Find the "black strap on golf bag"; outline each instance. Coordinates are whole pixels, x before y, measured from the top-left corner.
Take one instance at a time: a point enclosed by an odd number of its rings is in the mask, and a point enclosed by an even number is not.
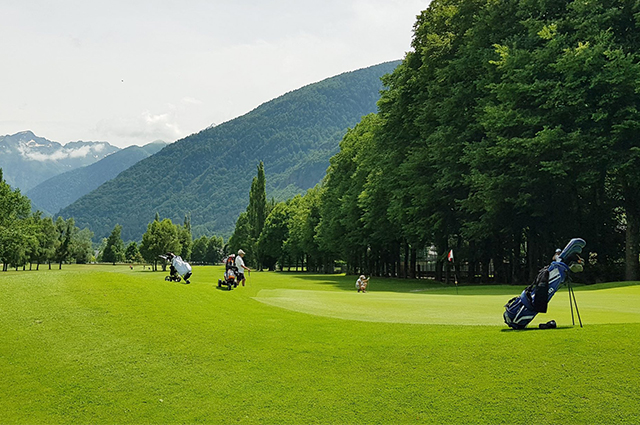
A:
[[[535,312],[546,313],[548,305],[549,276],[548,267],[544,267],[539,272],[533,284],[528,289],[528,293],[533,302],[532,303]]]

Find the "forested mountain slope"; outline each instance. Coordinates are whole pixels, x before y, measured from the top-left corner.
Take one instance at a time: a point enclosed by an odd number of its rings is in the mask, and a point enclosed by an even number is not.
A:
[[[36,207],[49,213],[55,213],[91,191],[97,188],[105,182],[114,178],[121,172],[143,159],[156,153],[166,146],[165,142],[160,141],[150,143],[142,147],[138,146],[132,146],[118,151],[90,165],[72,170],[55,176],[43,182],[25,193]]]
[[[61,211],[62,217],[74,217],[79,228],[89,226],[97,239],[107,236],[116,224],[123,225],[122,236],[124,240],[139,240],[156,213],[181,223],[187,213],[191,213],[191,221],[195,235],[203,234],[229,236],[233,230],[236,218],[247,206],[250,186],[259,162],[263,160],[267,179],[267,196],[281,199],[303,191],[319,182],[323,177],[332,154],[337,152],[339,143],[348,128],[359,122],[362,116],[376,111],[382,85],[380,77],[392,71],[400,62],[390,62],[336,76],[288,93],[264,104],[245,115],[177,141],[156,154],[141,161]]]

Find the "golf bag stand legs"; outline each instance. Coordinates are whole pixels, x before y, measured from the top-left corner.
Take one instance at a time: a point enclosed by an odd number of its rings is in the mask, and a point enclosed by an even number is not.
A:
[[[572,323],[575,327],[575,321],[573,311],[573,305],[575,305],[576,314],[579,320],[580,327],[582,328],[583,326],[579,312],[576,297],[575,299],[575,294],[571,285],[571,280],[569,279],[567,280],[567,284],[569,295],[570,304],[572,319]]]

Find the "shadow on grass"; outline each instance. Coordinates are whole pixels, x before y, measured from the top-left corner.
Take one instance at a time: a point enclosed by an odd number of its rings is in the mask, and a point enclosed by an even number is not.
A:
[[[218,287],[216,286],[215,288],[220,291],[229,292],[231,292],[231,290],[226,287]]]
[[[591,284],[585,284],[573,282],[572,281],[571,285],[575,290],[584,291],[598,290],[625,287],[636,286],[640,285],[640,281],[620,281],[616,282],[612,282]]]
[[[549,329],[545,329],[537,327],[532,327],[530,328],[528,327],[524,329],[514,329],[508,328],[499,330],[502,332],[518,332],[539,331],[548,331],[565,330],[574,328],[580,326],[572,326],[566,325],[564,326],[558,326],[555,328]]]
[[[430,279],[409,279],[378,277],[372,277],[366,292],[392,292],[396,293],[425,294],[460,295],[493,295],[516,296],[522,291],[523,287],[504,285],[477,284],[456,286],[451,283],[447,284]],[[355,285],[357,275],[334,275],[308,274],[289,272],[275,272],[277,273],[318,285],[329,286],[340,290],[357,292]]]
[[[366,292],[387,292],[421,294],[439,294],[467,296],[472,295],[497,295],[511,297],[519,295],[529,284],[516,285],[498,284],[459,284],[457,288],[453,283],[447,284],[430,279],[408,279],[381,277],[371,277],[371,280]],[[357,279],[357,275],[313,274],[307,274],[299,272],[275,272],[318,285],[331,286],[336,289],[356,292],[355,283]],[[599,290],[640,285],[640,282],[616,282],[593,284],[584,284],[572,283],[572,287],[577,291]],[[566,290],[566,286],[562,285],[562,289]]]

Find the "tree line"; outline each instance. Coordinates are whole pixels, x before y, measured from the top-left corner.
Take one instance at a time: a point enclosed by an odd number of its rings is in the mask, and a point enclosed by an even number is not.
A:
[[[574,236],[586,239],[587,281],[638,280],[640,223],[640,139],[636,138],[640,127],[640,3],[609,0],[590,2],[559,0],[434,0],[415,22],[412,49],[394,71],[383,78],[384,86],[376,114],[368,115],[345,135],[321,185],[304,194],[271,206],[262,224],[256,220],[265,203],[254,199],[239,218],[230,245],[250,247],[252,262],[268,268],[304,263],[307,270],[330,270],[337,261],[345,261],[348,271],[391,276],[418,277],[420,256],[431,255],[435,263],[435,277],[441,279],[446,270],[446,253],[454,249],[456,266],[467,270],[469,280],[523,283],[532,279],[541,267],[548,264],[554,251]]]
[[[80,263],[86,263],[92,260],[93,253],[91,239],[94,235],[89,229],[77,229],[72,218],[65,220],[59,217],[55,220],[50,217],[43,217],[41,212],[32,212],[30,200],[17,189],[13,190],[3,178],[2,169],[0,169],[0,261],[4,272],[10,267],[26,269],[27,263],[32,270],[34,263],[37,270],[41,264],[47,264],[50,269],[53,262],[61,268],[63,263],[70,260]]]
[[[116,264],[121,262],[138,263],[144,262],[151,265],[153,270],[157,270],[159,263],[165,269],[166,263],[160,256],[170,252],[196,264],[216,264],[221,262],[226,252],[226,248],[222,237],[214,236],[210,238],[204,235],[194,240],[192,236],[190,215],[186,214],[183,225],[177,225],[167,218],[161,220],[157,212],[154,220],[149,223],[140,243],[132,241],[125,245],[122,239],[122,226],[117,223],[109,236],[102,241],[97,261]]]
[[[55,263],[60,270],[64,263],[86,264],[92,262],[120,263],[124,262],[133,263],[147,262],[156,271],[158,264],[166,265],[159,255],[171,252],[197,264],[215,264],[222,261],[226,248],[222,237],[214,237],[201,236],[193,241],[191,233],[191,218],[187,215],[182,225],[174,225],[170,219],[160,220],[158,213],[153,221],[149,223],[141,242],[132,241],[125,245],[122,239],[122,226],[117,223],[110,235],[97,246],[92,243],[93,233],[88,228],[80,229],[76,226],[73,217],[66,220],[60,218],[44,217],[41,212],[32,212],[29,198],[21,194],[19,189],[12,189],[2,176],[2,169],[0,169],[0,262],[5,272],[11,267],[24,270],[29,264],[29,270],[39,270],[41,264],[47,264],[50,270]]]

